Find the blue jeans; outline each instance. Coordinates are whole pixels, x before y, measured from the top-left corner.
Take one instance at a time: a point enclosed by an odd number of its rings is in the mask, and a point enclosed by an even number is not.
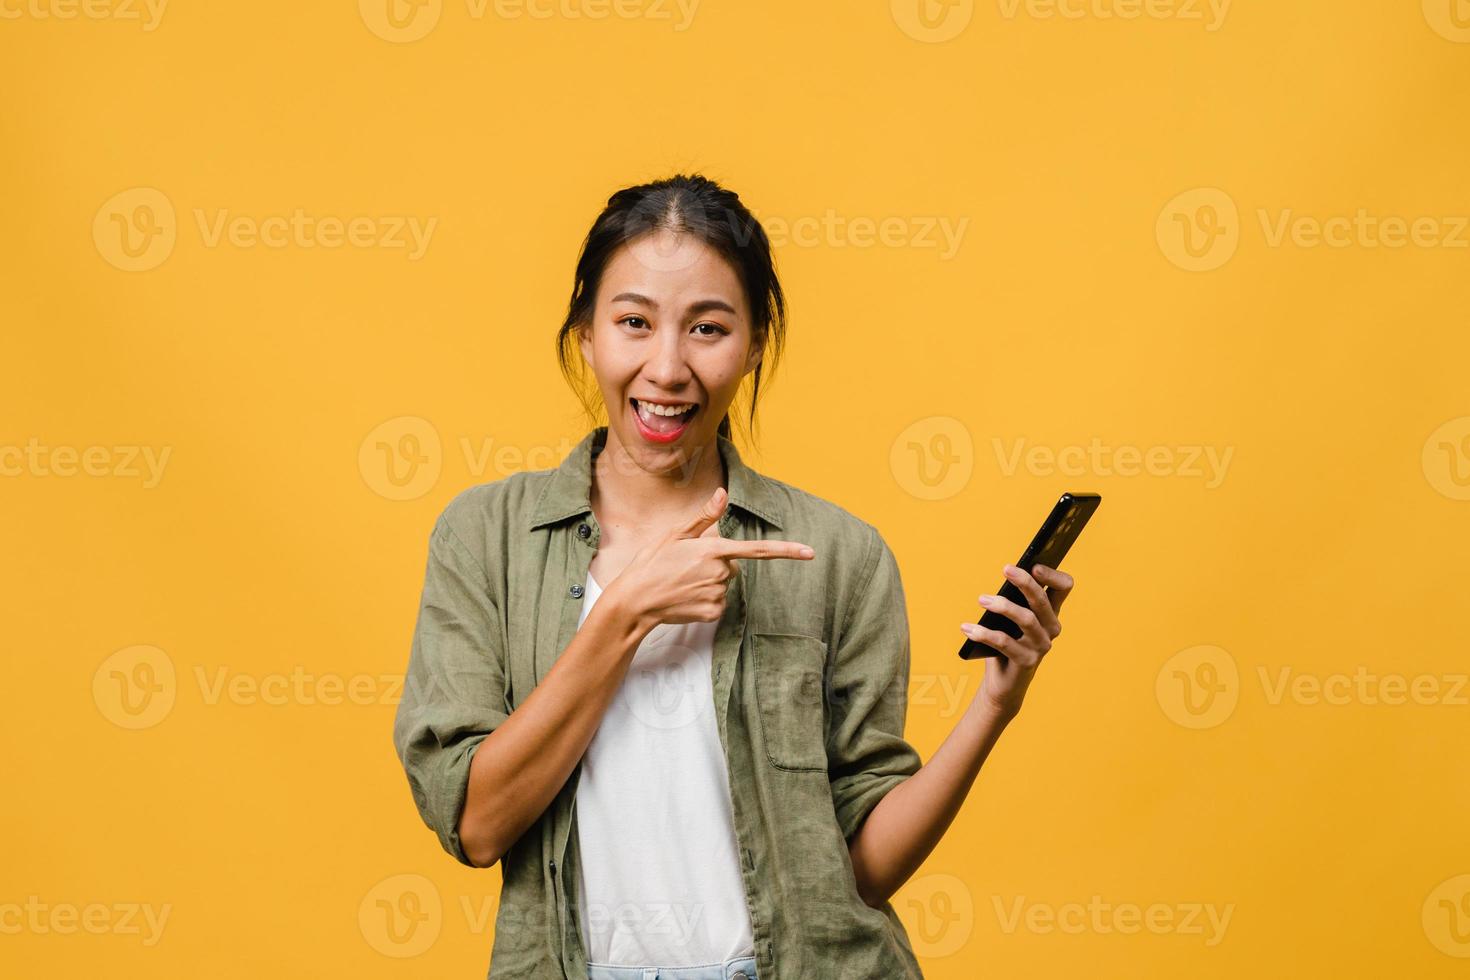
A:
[[[682,967],[614,966],[589,963],[589,980],[758,980],[756,970],[756,960],[754,956],[744,956],[709,965]]]

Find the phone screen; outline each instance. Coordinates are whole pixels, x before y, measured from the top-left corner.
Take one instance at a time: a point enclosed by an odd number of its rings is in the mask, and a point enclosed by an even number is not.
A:
[[[1094,493],[1067,493],[1061,496],[1016,565],[1030,572],[1036,564],[1057,568],[1101,502],[1101,495]],[[1015,638],[1021,638],[1021,627],[1008,617],[994,610],[987,610],[978,622],[986,628],[1003,632]],[[1003,653],[988,644],[967,638],[958,652],[961,659],[976,659],[986,657],[1004,657]],[[1030,609],[1029,603],[1020,589],[1007,579],[995,594]]]

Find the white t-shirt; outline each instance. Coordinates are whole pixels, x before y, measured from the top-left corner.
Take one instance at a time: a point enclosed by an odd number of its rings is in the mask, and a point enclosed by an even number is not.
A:
[[[675,967],[705,965],[754,954],[754,940],[742,882],[726,766],[714,711],[711,671],[715,623],[663,624],[646,635],[584,756],[576,796],[579,854],[581,861],[581,926],[589,962],[607,965]],[[603,591],[589,574],[579,627]]]

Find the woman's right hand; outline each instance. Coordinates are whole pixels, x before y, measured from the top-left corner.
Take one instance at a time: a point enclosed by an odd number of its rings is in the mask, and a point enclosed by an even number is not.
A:
[[[661,623],[718,622],[724,614],[729,580],[739,571],[734,559],[813,559],[815,550],[802,543],[775,540],[742,540],[722,538],[716,525],[728,505],[728,493],[722,486],[706,501],[699,514],[682,526],[676,527],[655,544],[639,550],[621,574],[607,588],[618,592],[623,603],[647,630]]]

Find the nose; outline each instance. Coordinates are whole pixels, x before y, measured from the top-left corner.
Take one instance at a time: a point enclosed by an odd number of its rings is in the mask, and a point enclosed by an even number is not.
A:
[[[683,339],[677,330],[665,330],[659,332],[644,369],[645,376],[653,383],[662,388],[676,389],[687,383],[692,376],[684,354]]]

